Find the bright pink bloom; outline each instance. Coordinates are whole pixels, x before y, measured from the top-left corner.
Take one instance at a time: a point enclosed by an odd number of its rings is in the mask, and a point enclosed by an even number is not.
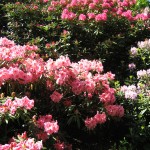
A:
[[[111,8],[111,5],[108,3],[103,3],[102,6],[104,8]]]
[[[86,15],[82,14],[79,15],[79,20],[84,21],[86,20]]]
[[[95,9],[96,5],[94,3],[90,3],[89,5],[89,9]]]
[[[100,14],[96,15],[95,20],[95,21],[99,22],[100,21],[106,21],[107,19],[107,14],[105,13]]]
[[[125,17],[129,20],[133,20],[132,13],[132,11],[130,10],[126,10],[128,11],[123,12],[121,15]]]
[[[59,127],[56,120],[56,122],[51,121],[53,122],[45,122],[44,125],[44,131],[49,135],[54,134],[52,133],[57,133],[59,129]]]
[[[37,125],[39,128],[43,128],[44,127],[44,123],[47,122],[51,122],[52,120],[52,115],[46,115],[44,116],[40,116],[38,120],[36,121]]]
[[[97,113],[94,117],[97,123],[98,124],[102,124],[106,122],[106,114],[104,113],[100,114],[98,111]]]
[[[97,4],[101,1],[97,0],[93,0],[94,5],[95,4]]]
[[[3,145],[0,145],[0,150],[10,150],[11,149],[11,145],[7,144]]]
[[[115,102],[115,95],[114,97],[115,90],[112,88],[110,88],[106,90],[99,96],[101,103],[102,101],[105,105],[112,104]]]
[[[57,103],[62,99],[63,95],[63,94],[58,93],[60,92],[54,91],[52,95],[49,97],[51,98],[53,102]]]
[[[87,15],[89,19],[94,19],[95,18],[95,14],[93,13],[88,13]]]

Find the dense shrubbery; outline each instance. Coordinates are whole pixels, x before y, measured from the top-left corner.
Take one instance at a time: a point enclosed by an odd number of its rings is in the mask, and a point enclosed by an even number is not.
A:
[[[64,0],[53,1],[49,0],[11,1],[8,0],[1,3],[1,20],[0,24],[1,30],[1,36],[7,36],[10,40],[6,38],[0,38],[0,99],[0,133],[0,149],[4,150],[16,149],[14,148],[23,149],[55,149],[59,150],[66,149],[120,149],[144,149],[146,150],[150,148],[149,142],[150,132],[150,65],[150,20],[150,13],[147,0],[141,0],[137,2],[134,0],[130,1],[126,0],[122,1],[116,0],[74,0],[70,1]]]

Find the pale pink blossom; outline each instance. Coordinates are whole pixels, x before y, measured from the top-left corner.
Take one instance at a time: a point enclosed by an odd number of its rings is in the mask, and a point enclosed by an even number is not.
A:
[[[138,49],[136,47],[132,47],[130,50],[130,52],[132,56],[136,56],[138,53]]]
[[[132,63],[128,65],[129,69],[132,70],[136,68],[136,65],[133,63]]]
[[[59,127],[56,120],[56,122],[51,121],[53,122],[45,122],[44,125],[44,131],[49,135],[54,134],[52,133],[57,133],[59,129]]]

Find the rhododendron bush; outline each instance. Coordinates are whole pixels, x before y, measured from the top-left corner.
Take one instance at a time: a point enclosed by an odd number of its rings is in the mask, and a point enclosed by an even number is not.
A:
[[[118,99],[120,99],[123,103],[123,105],[125,109],[125,115],[127,122],[128,120],[128,125],[130,132],[126,135],[123,143],[127,142],[126,144],[131,148],[133,149],[138,147],[140,149],[145,149],[149,148],[150,124],[150,72],[150,65],[149,61],[150,55],[149,56],[150,44],[150,40],[146,39],[145,41],[140,41],[137,43],[137,47],[131,47],[130,52],[130,57],[132,66],[133,66],[134,63],[134,68],[129,65],[130,73],[130,77],[126,80],[126,84],[119,87],[117,82],[116,86]],[[129,146],[130,141],[134,145],[130,146]],[[132,138],[135,137],[137,138]]]
[[[27,130],[29,137],[45,142],[51,139],[53,142],[55,148],[62,139],[59,136],[59,132],[61,133],[66,125],[68,126],[74,124],[81,130],[85,129],[90,131],[103,124],[110,121],[112,119],[120,118],[124,116],[124,108],[115,102],[115,89],[111,88],[109,81],[114,79],[114,75],[111,72],[103,73],[103,64],[98,60],[88,61],[90,60],[83,59],[78,62],[71,62],[68,56],[61,56],[55,60],[51,59],[51,58],[45,61],[37,54],[38,48],[35,46],[26,45],[22,46],[16,44],[6,38],[0,38],[0,57],[1,65],[0,70],[1,96],[0,115],[1,125],[6,127],[6,138],[2,138],[3,143],[9,141],[7,133],[13,135],[12,130],[20,133]],[[28,139],[19,143],[10,143],[10,145],[1,145],[2,149],[5,149],[2,147],[18,147],[22,145],[23,142],[25,146],[29,139]],[[34,145],[34,140],[29,141],[33,144],[34,149],[41,149],[42,145],[38,146]],[[10,128],[12,128],[9,132],[9,124],[11,124],[18,119],[18,123]],[[66,143],[66,148],[68,143]]]
[[[45,149],[68,150],[75,149],[100,149],[104,150],[113,149],[123,150],[130,149],[143,150],[150,149],[150,121],[150,37],[150,6],[148,0],[44,0],[1,0],[0,9],[0,113],[0,150],[32,149],[36,150]]]

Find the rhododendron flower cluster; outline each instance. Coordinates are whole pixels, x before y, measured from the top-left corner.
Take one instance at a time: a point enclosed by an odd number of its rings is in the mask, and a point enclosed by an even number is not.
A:
[[[138,47],[142,49],[150,49],[150,39],[145,39],[147,40],[138,42]]]
[[[136,65],[133,63],[132,63],[128,65],[129,69],[132,70],[136,68]]]
[[[85,126],[90,130],[94,129],[97,125],[98,124],[102,124],[106,122],[106,114],[105,113],[101,113],[97,112],[97,113],[94,117],[88,118],[85,120]]]
[[[7,80],[16,80],[21,84],[26,84],[34,81],[41,77],[44,71],[44,61],[34,52],[38,50],[37,46],[32,45],[34,46],[25,45],[23,46],[17,45],[13,42],[9,40],[6,38],[0,38],[0,60],[2,63],[0,70],[0,85],[4,84]]]
[[[145,39],[147,40],[138,42],[138,46],[136,47],[132,47],[130,51],[131,56],[134,57],[139,56],[137,55],[142,56],[145,54],[149,54],[150,46],[150,39]]]
[[[44,130],[44,132],[48,135],[50,135],[54,133],[57,133],[59,129],[59,127],[57,123],[57,121],[53,121],[52,119],[52,115],[48,115],[44,116],[40,116],[36,122],[37,127],[38,127]],[[38,133],[38,138],[39,138],[43,139],[39,136],[42,135],[40,136],[44,135],[40,133],[39,135]]]
[[[12,100],[9,98],[6,100],[4,104],[0,105],[0,112],[1,114],[10,113],[11,115],[15,115],[15,114],[18,108],[19,109],[24,109],[29,110],[33,108],[34,106],[34,100],[31,100],[26,96],[22,98],[16,98],[13,100]]]
[[[133,55],[133,57],[137,55],[138,51],[136,47],[132,47],[130,51],[131,55],[132,57]]]
[[[137,71],[137,77],[138,79],[146,77],[150,77],[150,69],[146,69],[148,70],[143,70]]]
[[[125,86],[127,85],[122,86],[120,90],[124,94],[126,99],[131,99],[133,100],[138,99],[138,95],[143,94],[141,95],[148,96],[149,96],[149,91],[150,79],[149,81],[150,77],[150,69],[146,69],[148,70],[143,70],[137,71],[137,78],[139,81],[138,80],[137,86],[133,85]]]
[[[1,60],[6,61],[10,61],[21,58],[29,57],[31,52],[37,51],[38,47],[34,45],[33,46],[25,45],[23,46],[17,45],[12,41],[11,41],[4,37],[5,38],[0,38],[0,60],[3,61]],[[34,53],[33,53],[34,55],[36,54]]]
[[[114,117],[123,117],[124,115],[124,110],[123,106],[117,105],[110,105],[106,106],[107,113],[111,116]]]
[[[63,56],[59,56],[61,57],[54,61],[51,59],[48,60],[46,64],[46,67],[47,75],[49,78],[53,78],[57,84],[62,86],[63,85],[71,87],[72,92],[77,95],[78,95],[85,92],[93,94],[97,91],[96,89],[105,87],[105,89],[110,97],[106,101],[112,100],[112,104],[115,100],[114,96],[113,98],[114,90],[110,88],[109,87],[108,79],[112,80],[113,78],[114,80],[114,75],[109,72],[105,74],[100,74],[103,70],[102,62],[93,60],[95,61],[82,60],[77,63],[71,63],[68,57]],[[59,101],[62,97],[59,93],[55,91],[51,96],[52,100],[55,101]],[[47,81],[50,83],[50,87],[52,87],[52,82]],[[56,97],[55,95],[57,95],[58,99],[56,100],[55,96]],[[94,71],[94,75],[93,73]]]
[[[121,87],[121,92],[122,92],[125,94],[125,98],[128,99],[130,99],[135,100],[137,97],[137,89],[135,85],[125,86],[125,85]]]
[[[52,100],[53,101],[56,103],[58,103],[61,99],[63,96],[63,95],[56,91],[54,91],[52,95],[50,97]]]
[[[105,91],[103,91],[105,92],[101,94],[99,98],[101,99],[99,100],[105,104],[105,105],[112,104],[115,102],[115,95],[114,97],[115,92],[113,88],[109,88]]]
[[[13,137],[13,141],[9,144],[7,144],[1,145],[0,143],[0,150],[18,150],[16,149],[20,150],[24,150],[22,149],[27,150],[41,150],[43,147],[42,141],[39,141],[35,142],[34,138],[29,138],[25,136],[25,133],[24,133],[21,135],[22,136],[18,135],[18,139],[14,139]],[[19,142],[18,140],[19,138]]]

